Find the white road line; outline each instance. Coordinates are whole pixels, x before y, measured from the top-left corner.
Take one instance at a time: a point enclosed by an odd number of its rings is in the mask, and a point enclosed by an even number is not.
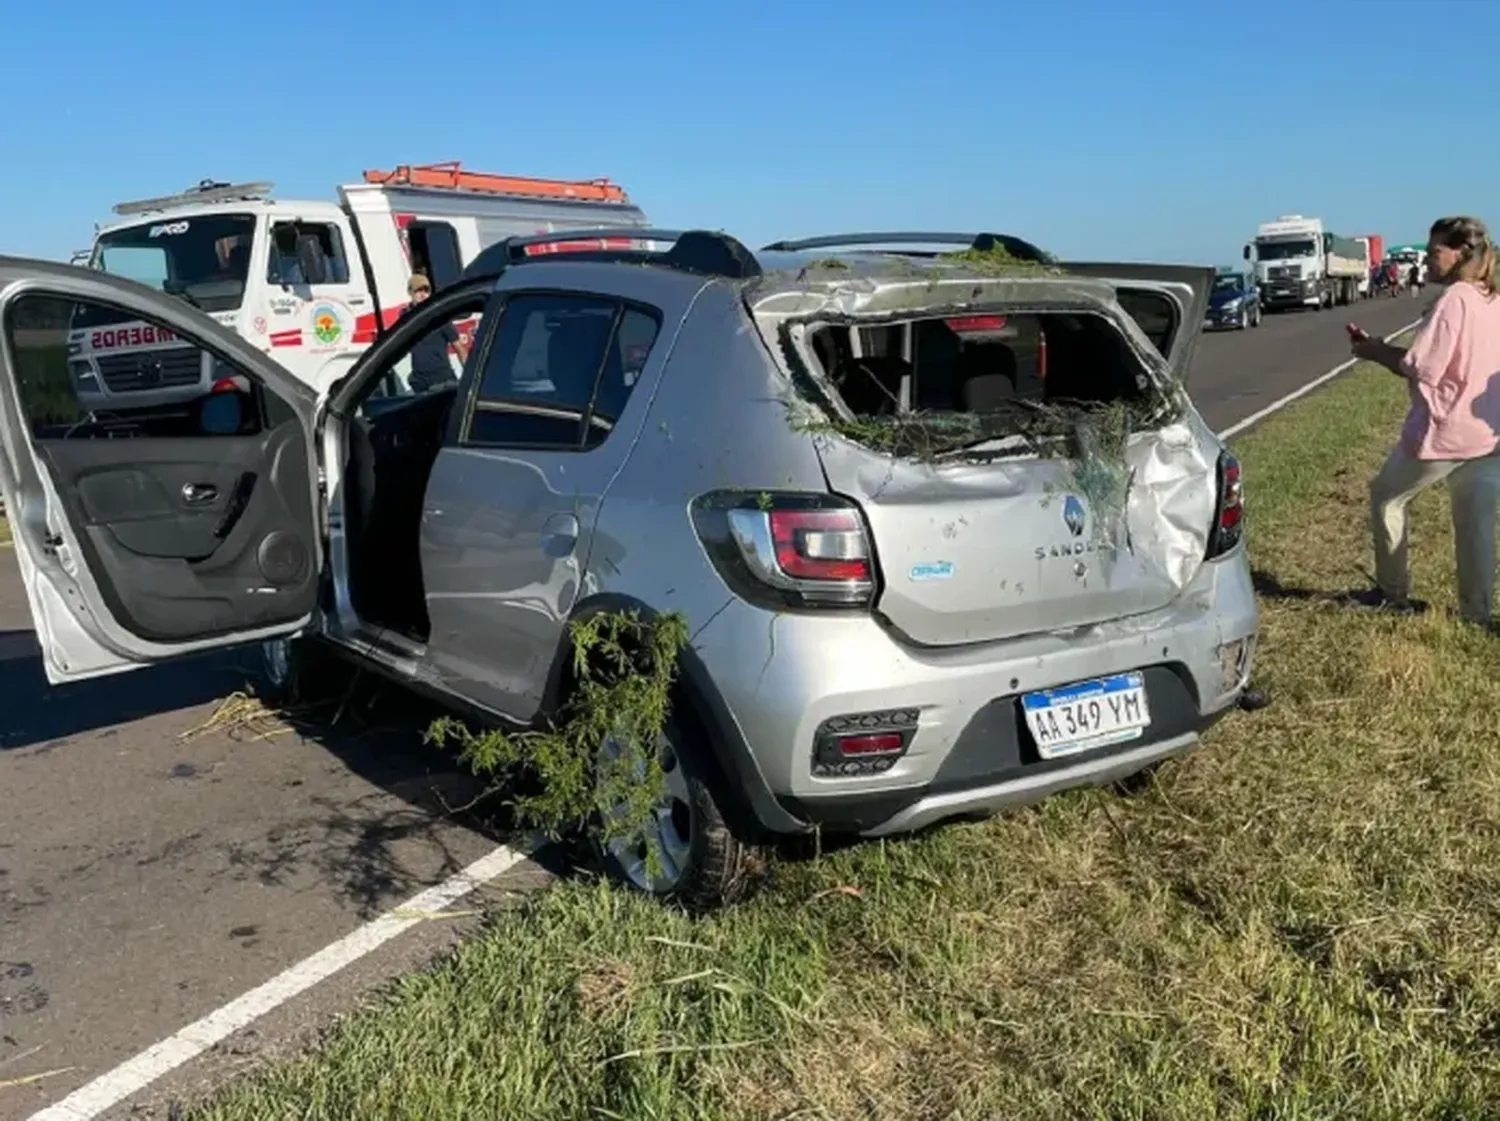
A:
[[[1218,434],[1221,439],[1229,439],[1323,385],[1355,365],[1360,360],[1351,358],[1313,380],[1227,428]],[[1417,326],[1422,321],[1418,319],[1384,337],[1384,341],[1389,342]]]
[[[502,845],[442,883],[425,890],[302,961],[69,1094],[66,1098],[32,1115],[27,1121],[90,1121],[238,1031],[361,958],[423,920],[422,914],[443,909],[495,878],[529,855]],[[1352,358],[1218,434],[1226,440],[1317,388],[1356,363]],[[1414,327],[1420,319],[1384,337],[1388,342]]]
[[[262,984],[97,1078],[53,1105],[33,1114],[27,1121],[90,1121],[249,1024],[366,955],[423,920],[424,914],[444,909],[525,859],[530,854],[501,845],[443,882],[421,892]]]

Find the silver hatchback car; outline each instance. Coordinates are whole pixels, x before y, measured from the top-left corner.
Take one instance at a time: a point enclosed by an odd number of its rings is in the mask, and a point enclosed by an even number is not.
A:
[[[646,890],[688,899],[714,892],[742,844],[817,829],[880,836],[1033,800],[1072,786],[1113,782],[1191,748],[1247,686],[1259,621],[1242,536],[1240,467],[1193,408],[1183,384],[1215,274],[1204,267],[1054,263],[1027,242],[1002,235],[849,235],[749,249],[723,233],[630,230],[633,249],[546,252],[563,234],[504,241],[388,330],[321,399],[260,348],[174,297],[87,269],[0,258],[2,485],[50,681],[86,678],[227,645],[262,642],[271,674],[285,682],[303,650],[325,648],[485,718],[525,727],[554,712],[567,681],[568,622],[602,611],[681,612],[691,629],[669,731],[668,801],[654,818],[655,863],[615,851],[616,870]],[[68,396],[66,339],[77,319],[144,322],[209,355],[223,376],[200,402],[141,415],[84,413]],[[448,343],[477,317],[473,348],[461,366]],[[571,245],[619,231],[567,231]]]

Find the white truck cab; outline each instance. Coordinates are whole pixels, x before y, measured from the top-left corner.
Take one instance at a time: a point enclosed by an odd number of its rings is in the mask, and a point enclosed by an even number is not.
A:
[[[1350,238],[1341,237],[1328,230],[1320,218],[1287,213],[1259,226],[1254,241],[1244,247],[1245,260],[1252,262],[1264,307],[1268,310],[1302,307],[1318,309],[1352,305],[1359,299],[1361,278],[1367,275],[1367,249]]]
[[[453,282],[481,250],[507,237],[580,229],[645,227],[648,219],[619,186],[607,180],[562,181],[468,172],[455,164],[402,165],[391,171],[364,171],[362,182],[337,187],[335,200],[278,200],[270,183],[231,184],[206,181],[179,195],[121,203],[113,208],[119,220],[97,229],[89,265],[175,295],[255,345],[318,392],[332,383],[409,305],[408,284],[414,272],[425,273],[437,289]],[[68,342],[69,372],[82,407],[101,413],[170,407],[209,392],[221,378],[200,349],[184,346],[169,331],[95,309],[74,324]],[[548,244],[546,251],[629,247],[613,240]],[[455,325],[465,341],[473,323]]]

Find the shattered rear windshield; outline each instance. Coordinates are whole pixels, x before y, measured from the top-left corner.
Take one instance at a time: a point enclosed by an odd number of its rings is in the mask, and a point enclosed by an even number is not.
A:
[[[817,364],[817,392],[836,401],[820,420],[804,420],[804,427],[826,427],[866,445],[898,455],[939,456],[1014,438],[1031,451],[1059,438],[1077,443],[1081,427],[1114,432],[1140,427],[1160,412],[1165,399],[1119,331],[1104,317],[1084,312],[1026,311],[925,317],[876,325],[834,324],[815,326],[806,337]]]

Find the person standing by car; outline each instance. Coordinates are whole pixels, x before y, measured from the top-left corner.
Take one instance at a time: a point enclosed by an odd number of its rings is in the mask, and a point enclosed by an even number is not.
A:
[[[461,365],[467,360],[468,346],[450,322],[436,327],[415,344],[410,353],[412,367],[408,382],[413,392],[422,393],[458,382],[448,355],[450,346],[457,354]],[[416,312],[432,293],[431,281],[423,274],[419,272],[413,274],[408,284],[408,291],[411,301],[399,318],[403,319]]]
[[[1421,277],[1420,266],[1418,262],[1413,262],[1408,272],[1408,282],[1413,299],[1419,295],[1422,287],[1422,281]]]
[[[1382,365],[1408,381],[1411,405],[1400,439],[1369,488],[1376,586],[1353,597],[1361,606],[1411,612],[1426,606],[1409,598],[1407,506],[1417,494],[1440,481],[1448,484],[1454,529],[1460,617],[1482,625],[1491,625],[1496,556],[1496,508],[1500,498],[1500,297],[1500,258],[1484,224],[1472,217],[1448,217],[1432,225],[1427,248],[1428,274],[1443,290],[1419,327],[1408,349],[1377,340],[1351,325],[1353,356]]]

